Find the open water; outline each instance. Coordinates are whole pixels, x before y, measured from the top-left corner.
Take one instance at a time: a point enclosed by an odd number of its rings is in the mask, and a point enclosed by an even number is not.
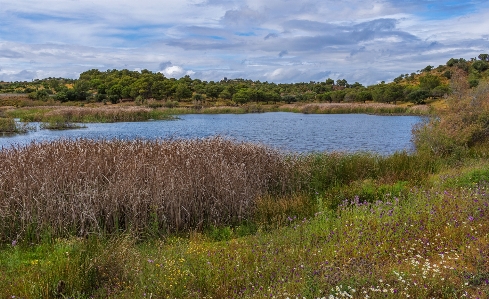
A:
[[[382,154],[389,154],[399,151],[411,151],[413,147],[411,140],[411,132],[413,125],[420,122],[423,118],[415,116],[385,116],[361,114],[307,114],[276,112],[253,114],[218,114],[214,115],[204,114],[195,114],[181,115],[178,120],[170,121],[159,121],[86,124],[87,128],[59,131],[39,130],[22,135],[0,137],[0,147],[9,147],[13,145],[24,145],[34,142],[55,140],[63,138],[68,139],[86,138],[97,139],[132,139],[201,138],[219,135],[241,141],[260,143],[288,152],[300,152],[341,151],[348,152],[367,151]]]

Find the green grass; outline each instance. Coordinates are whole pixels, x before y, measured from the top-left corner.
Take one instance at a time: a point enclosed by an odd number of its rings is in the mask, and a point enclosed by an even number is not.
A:
[[[486,185],[474,190],[412,191],[406,196],[399,198],[391,197],[382,203],[363,204],[354,202],[340,206],[336,211],[324,210],[309,218],[290,218],[287,224],[273,231],[258,230],[250,235],[241,236],[236,233],[237,229],[223,228],[203,233],[191,232],[184,236],[149,240],[141,243],[131,236],[123,235],[108,238],[92,236],[87,239],[55,239],[31,247],[26,244],[4,246],[0,259],[0,268],[5,275],[0,278],[0,295],[5,298],[56,298],[58,285],[63,284],[62,296],[78,298],[262,298],[273,296],[277,298],[319,298],[331,296],[342,298],[348,294],[356,298],[368,295],[372,298],[398,298],[407,294],[412,298],[458,298],[466,295],[471,298],[488,296],[489,263],[486,256],[489,248],[488,199]]]
[[[8,117],[21,119],[20,120],[23,122],[37,122],[42,121],[44,114],[45,114],[53,109],[51,108],[20,108],[22,109],[17,109],[7,110],[5,113]]]
[[[48,123],[52,122],[79,123],[98,123],[119,122],[136,121],[159,120],[170,120],[175,118],[166,111],[162,109],[152,109],[140,107],[119,107],[107,108],[103,107],[97,108],[63,106],[61,107],[37,108],[25,108],[8,110],[4,113],[11,118],[18,118],[23,122],[41,122]]]
[[[25,133],[30,129],[29,127],[25,125],[19,124],[12,118],[8,118],[0,117],[0,134],[8,134],[6,135],[14,134],[18,134]]]

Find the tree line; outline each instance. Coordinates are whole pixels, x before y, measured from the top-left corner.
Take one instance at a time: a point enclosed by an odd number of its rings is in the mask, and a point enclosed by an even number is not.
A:
[[[280,84],[242,79],[223,79],[219,81],[205,81],[185,76],[179,79],[167,78],[161,73],[147,70],[131,71],[126,69],[101,71],[96,68],[83,72],[78,79],[48,78],[31,82],[0,83],[0,93],[11,92],[27,93],[31,99],[45,100],[51,97],[61,102],[76,101],[92,101],[117,103],[126,99],[141,101],[152,99],[175,105],[181,102],[209,102],[222,101],[228,104],[244,104],[250,102],[274,103],[279,102],[291,103],[296,102],[364,102],[371,101],[385,103],[395,103],[399,101],[406,101],[418,104],[424,103],[428,98],[437,98],[451,93],[450,80],[456,74],[465,76],[470,87],[477,86],[479,80],[488,76],[489,64],[489,54],[482,54],[469,60],[451,58],[446,64],[435,67],[429,65],[423,69],[411,74],[402,74],[389,83],[384,82],[366,87],[357,82],[351,84],[345,79],[334,80],[329,78],[322,82]]]

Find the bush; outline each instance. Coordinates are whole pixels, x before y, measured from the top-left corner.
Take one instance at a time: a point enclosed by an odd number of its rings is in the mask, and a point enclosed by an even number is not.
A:
[[[427,151],[439,156],[447,156],[457,152],[459,153],[471,147],[488,141],[489,137],[489,83],[484,83],[470,91],[466,90],[458,90],[457,96],[454,96],[448,99],[448,108],[446,112],[422,125],[417,126],[413,131],[413,138],[416,148],[421,151]]]
[[[14,119],[10,118],[0,118],[0,133],[11,133],[16,132],[16,125]]]

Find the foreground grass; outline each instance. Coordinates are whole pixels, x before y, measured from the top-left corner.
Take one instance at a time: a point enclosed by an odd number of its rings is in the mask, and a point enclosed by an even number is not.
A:
[[[3,248],[0,257],[0,296],[4,298],[54,298],[61,295],[76,298],[329,298],[462,298],[486,298],[489,294],[489,234],[487,185],[479,184],[471,188],[437,191],[411,190],[409,196],[401,198],[392,195],[383,202],[363,204],[353,199],[345,203],[335,212],[325,210],[308,219],[289,218],[287,226],[268,232],[259,230],[249,236],[247,227],[223,228],[203,233],[192,232],[186,237],[170,237],[143,242],[126,235],[107,238],[91,236],[86,239],[57,239],[33,246],[12,244]]]
[[[0,151],[0,179],[0,240],[20,239],[37,243],[47,229],[53,237],[82,236],[91,233],[111,234],[122,230],[131,232],[140,237],[199,229],[209,226],[232,225],[249,220],[267,223],[271,226],[282,223],[285,214],[309,217],[324,207],[335,209],[344,199],[359,196],[362,201],[372,202],[383,199],[386,193],[407,193],[409,187],[418,185],[439,166],[431,157],[401,153],[386,157],[365,153],[351,154],[331,153],[289,156],[260,145],[236,142],[221,138],[210,138],[199,140],[120,141],[64,140],[19,146]],[[318,205],[317,194],[324,194],[324,200]]]

